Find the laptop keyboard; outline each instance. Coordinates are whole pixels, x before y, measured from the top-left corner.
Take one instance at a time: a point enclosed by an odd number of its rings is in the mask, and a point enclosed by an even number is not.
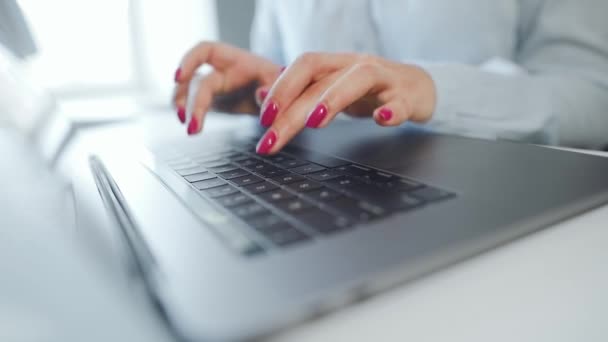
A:
[[[353,229],[360,225],[383,219],[392,215],[455,197],[453,193],[414,180],[292,146],[273,156],[259,156],[254,152],[255,141],[233,143],[230,147],[205,147],[205,151],[184,145],[154,149],[155,154],[203,197],[217,205],[220,212],[237,220],[239,224],[226,224],[214,228],[222,235],[225,242],[239,253],[250,256],[273,250],[299,245],[339,232]]]

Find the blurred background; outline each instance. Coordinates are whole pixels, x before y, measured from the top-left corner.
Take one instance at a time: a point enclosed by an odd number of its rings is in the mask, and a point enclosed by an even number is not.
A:
[[[0,4],[0,91],[3,95],[0,101],[0,124],[16,125],[26,132],[39,129],[50,114],[69,118],[70,125],[92,125],[144,113],[148,110],[170,110],[170,96],[173,89],[173,74],[183,54],[196,43],[202,40],[221,40],[245,48],[249,47],[249,33],[256,1],[248,0],[186,0],[164,1],[121,0],[88,1],[70,0],[2,0]]]
[[[50,91],[58,100],[79,97],[96,97],[129,94],[147,96],[152,101],[157,100],[159,104],[166,104],[172,88],[172,75],[182,55],[197,41],[221,39],[242,47],[249,47],[249,33],[255,2],[250,0],[187,0],[165,1],[123,0],[85,1],[71,0],[19,0],[15,3],[20,7],[33,39],[33,47],[26,51],[23,47],[28,38],[24,33],[12,38],[1,37],[0,42],[10,42],[17,55],[25,58],[24,63],[33,80]],[[1,21],[12,21],[15,25],[15,14],[7,4],[14,0],[7,0]],[[16,28],[1,33],[6,35]]]
[[[87,1],[71,0],[1,0],[0,5],[0,102],[0,127],[15,127],[37,145],[46,159],[52,163],[64,152],[66,146],[79,131],[130,120],[146,115],[159,114],[166,115],[172,111],[170,100],[174,85],[173,79],[175,70],[186,51],[201,40],[221,40],[243,48],[249,48],[249,36],[255,5],[254,0],[184,0],[162,1],[126,0]]]

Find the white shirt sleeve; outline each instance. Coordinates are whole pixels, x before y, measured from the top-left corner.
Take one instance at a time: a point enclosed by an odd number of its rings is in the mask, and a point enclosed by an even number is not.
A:
[[[275,63],[285,65],[285,59],[283,54],[282,39],[281,33],[278,27],[275,8],[277,1],[271,0],[256,0],[256,8],[251,30],[250,43],[252,52],[269,59]]]
[[[479,137],[525,141],[548,144],[559,144],[589,148],[605,148],[608,144],[608,20],[604,17],[608,11],[608,0],[546,0],[539,8],[527,31],[522,32],[522,39],[515,62],[504,60],[493,60],[478,66],[459,64],[421,64],[429,73],[434,80],[437,88],[438,102],[434,116],[428,124],[439,131],[456,132]]]

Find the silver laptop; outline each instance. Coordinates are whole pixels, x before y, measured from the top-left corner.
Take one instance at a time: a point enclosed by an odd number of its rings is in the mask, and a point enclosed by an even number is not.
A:
[[[356,302],[410,280],[538,230],[556,222],[608,202],[608,159],[507,142],[493,142],[433,134],[417,128],[382,128],[361,121],[337,122],[320,131],[306,130],[279,154],[263,157],[253,151],[261,130],[253,118],[228,132],[191,139],[150,141],[139,153],[93,156],[90,164],[104,203],[126,238],[151,297],[174,332],[185,339],[197,341],[233,341],[257,339]]]

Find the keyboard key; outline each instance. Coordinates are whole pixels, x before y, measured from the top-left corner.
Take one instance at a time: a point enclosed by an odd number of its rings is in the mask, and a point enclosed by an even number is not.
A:
[[[200,190],[204,190],[220,186],[226,184],[226,182],[218,178],[214,178],[206,180],[205,180],[192,183],[196,188]]]
[[[328,204],[331,207],[349,217],[359,221],[368,221],[377,218],[385,213],[384,209],[364,201],[357,200],[349,198],[342,198]]]
[[[266,235],[290,228],[289,224],[277,215],[270,213],[261,215],[250,219],[246,222],[252,227],[261,233]]]
[[[232,179],[230,180],[233,182],[237,185],[240,186],[244,186],[261,182],[263,181],[263,179],[254,175],[249,175],[245,176]]]
[[[269,211],[263,206],[258,203],[248,203],[244,205],[230,208],[231,211],[236,215],[242,218],[247,218],[252,217],[258,215],[269,213]]]
[[[212,168],[221,167],[225,165],[229,164],[229,161],[224,159],[213,159],[215,160],[205,161],[199,161],[198,163],[203,166],[207,168]]]
[[[300,160],[295,159],[291,159],[283,162],[277,163],[282,167],[283,167],[287,169],[293,168],[309,164],[308,162]]]
[[[318,173],[309,174],[308,177],[314,180],[319,181],[326,181],[337,178],[344,175],[343,173],[337,170],[324,170],[326,171],[316,172]]]
[[[344,216],[336,215],[331,214],[316,208],[310,210],[296,216],[297,219],[314,229],[316,231],[323,234],[328,234],[349,228],[353,225],[353,222]]]
[[[349,162],[333,157],[314,151],[306,149],[293,145],[288,145],[282,150],[294,156],[303,160],[307,160],[313,163],[321,165],[327,168],[332,168],[341,166],[349,164]]]
[[[254,172],[259,173],[260,173],[268,169],[275,168],[275,167],[270,164],[264,162],[260,162],[258,163],[253,165],[248,168]]]
[[[290,246],[299,243],[304,242],[310,239],[307,235],[292,227],[278,231],[267,236],[269,240],[270,240],[275,244],[282,247]]]
[[[288,185],[289,188],[299,193],[306,192],[321,188],[323,186],[319,183],[311,180],[306,180],[294,183]]]
[[[248,196],[242,193],[238,192],[231,195],[216,198],[216,201],[221,205],[225,207],[233,207],[242,205],[248,203],[253,202],[253,200]]]
[[[260,162],[258,159],[252,158],[247,158],[249,159],[242,160],[237,162],[237,164],[243,167],[248,168],[259,163]]]
[[[334,186],[340,189],[346,189],[358,184],[363,184],[361,181],[357,180],[351,176],[342,176],[331,180],[326,183],[333,186]]]
[[[250,158],[250,156],[242,153],[237,153],[232,156],[227,158],[228,159],[234,162],[240,162]]]
[[[397,180],[397,177],[393,175],[377,171],[373,171],[359,177],[362,179],[370,183],[381,186],[382,184]]]
[[[224,179],[230,180],[236,178],[248,175],[250,173],[242,169],[236,169],[219,173],[218,176],[219,176]]]
[[[437,188],[429,187],[425,187],[418,190],[409,193],[413,196],[428,202],[438,201],[444,199],[454,196],[454,194]]]
[[[283,154],[277,154],[279,155],[267,156],[263,158],[273,163],[279,164],[287,161],[293,160],[293,158],[291,158]]]
[[[253,184],[245,186],[244,189],[254,194],[258,194],[266,192],[277,189],[279,187],[269,182],[261,182],[259,183]]]
[[[203,173],[199,173],[183,177],[189,182],[192,183],[199,181],[215,178],[216,176],[208,172],[201,172]]]
[[[322,171],[326,170],[326,168],[319,165],[313,164],[307,164],[294,168],[290,168],[290,171],[298,174],[305,175]]]
[[[239,191],[230,185],[227,184],[222,186],[216,187],[209,189],[201,191],[206,195],[213,198],[224,196],[236,193]]]
[[[226,162],[227,161],[218,156],[205,156],[203,157],[194,157],[193,160],[197,163],[202,165],[206,164],[213,165]]]
[[[272,178],[270,179],[282,185],[287,184],[289,184],[300,181],[305,179],[304,177],[299,175],[293,174],[290,174],[292,173]]]
[[[257,173],[264,177],[269,178],[284,175],[288,173],[288,171],[272,166],[269,166],[269,167],[261,171],[256,171],[256,173]]]
[[[371,170],[371,169],[356,165],[345,165],[347,166],[342,166],[335,169],[336,170],[345,174],[355,176],[363,176],[372,171]]]
[[[235,165],[231,164],[228,164],[230,163],[219,166],[213,167],[209,167],[207,168],[211,171],[219,174],[220,173],[237,170],[238,169]]]
[[[183,169],[176,170],[177,173],[182,176],[188,176],[204,172],[208,171],[205,168],[201,166],[194,166],[196,167],[191,167]]]
[[[313,191],[307,192],[305,195],[315,201],[328,202],[339,198],[343,196],[338,192],[325,187],[323,187]]]
[[[311,203],[302,199],[296,198],[295,199],[285,200],[287,201],[276,202],[275,205],[284,211],[290,214],[293,214],[304,211],[313,207]]]
[[[275,202],[293,198],[295,197],[295,195],[282,189],[275,189],[275,190],[262,194],[260,197],[265,200],[269,202]]]

